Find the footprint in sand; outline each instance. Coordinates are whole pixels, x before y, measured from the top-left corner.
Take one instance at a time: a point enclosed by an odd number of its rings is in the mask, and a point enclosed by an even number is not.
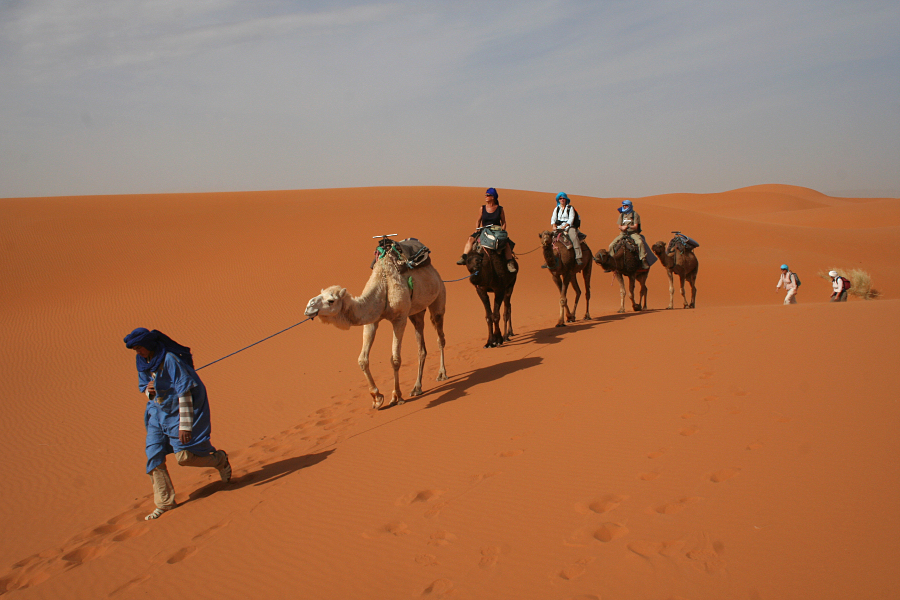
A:
[[[81,564],[99,556],[105,553],[107,547],[101,546],[96,546],[84,545],[62,556],[65,561],[76,564]]]
[[[593,501],[588,505],[588,509],[594,513],[603,514],[611,511],[618,507],[622,502],[628,499],[628,496],[620,495],[607,495]]]
[[[479,567],[486,568],[495,565],[499,562],[501,551],[500,546],[486,546],[481,549],[481,557],[479,561]]]
[[[138,527],[133,527],[122,532],[112,538],[114,542],[121,542],[138,537],[143,535],[149,531],[149,526],[142,526]]]
[[[439,565],[439,563],[434,555],[428,554],[424,554],[416,556],[415,561],[418,565],[423,566],[435,566]]]
[[[652,459],[658,458],[659,457],[663,455],[667,450],[666,448],[661,448],[661,449],[647,453],[647,458]]]
[[[656,508],[656,512],[660,514],[671,515],[679,513],[689,506],[701,500],[703,498],[695,497],[685,497],[673,502],[662,505]]]
[[[679,431],[680,435],[687,437],[692,436],[700,431],[697,427],[687,427]]]
[[[192,538],[192,541],[197,541],[207,537],[211,535],[218,530],[223,527],[224,527],[230,523],[230,520],[226,520],[210,527],[199,533]]]
[[[721,469],[713,473],[709,478],[711,482],[715,483],[719,483],[727,480],[732,478],[737,475],[741,470],[737,468],[727,468],[725,469]]]
[[[449,490],[441,489],[431,489],[418,492],[413,492],[402,497],[395,502],[395,506],[404,506],[419,502],[428,502],[438,498]]]
[[[422,514],[426,518],[433,518],[440,515],[441,511],[448,506],[449,502],[439,502],[428,509]]]
[[[447,546],[457,539],[457,536],[444,530],[438,530],[431,534],[427,545],[438,546]]]
[[[643,473],[639,475],[639,479],[646,481],[651,481],[656,479],[659,477],[659,473],[655,472],[646,472],[648,473]]]
[[[563,579],[570,581],[578,578],[585,574],[587,565],[594,561],[594,557],[586,557],[578,560],[574,563],[565,567],[558,572],[558,576]]]
[[[411,532],[406,524],[402,522],[393,522],[384,526],[384,531],[396,536],[400,536],[409,534]]]
[[[594,532],[594,537],[601,542],[610,542],[614,540],[619,539],[627,535],[629,531],[623,524],[611,522],[601,524],[601,527]]]
[[[197,552],[197,548],[194,546],[189,546],[182,548],[173,554],[166,562],[169,564],[176,564],[192,556]]]

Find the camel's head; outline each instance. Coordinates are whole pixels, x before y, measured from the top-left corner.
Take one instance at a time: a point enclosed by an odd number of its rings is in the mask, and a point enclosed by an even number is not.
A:
[[[538,234],[540,239],[543,247],[549,247],[552,243],[553,237],[553,233],[549,231],[545,230]]]
[[[607,271],[614,269],[614,263],[612,257],[606,249],[600,249],[593,257],[594,261],[602,267]]]
[[[341,311],[344,298],[346,294],[346,289],[336,285],[322,290],[320,294],[309,301],[304,312],[305,315],[314,318],[318,316],[323,318],[323,321],[329,321],[331,317],[339,315]]]
[[[658,257],[662,257],[666,250],[666,244],[662,241],[658,241],[652,245],[651,249],[653,253],[657,255]]]

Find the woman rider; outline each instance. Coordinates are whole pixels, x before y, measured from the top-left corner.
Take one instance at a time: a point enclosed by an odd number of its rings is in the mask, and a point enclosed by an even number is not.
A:
[[[476,225],[476,231],[469,236],[464,248],[463,256],[457,261],[458,265],[466,265],[467,256],[480,233],[479,229],[497,225],[506,232],[506,220],[504,208],[498,203],[498,194],[495,188],[488,188],[485,193],[485,203],[481,208]],[[513,257],[513,250],[515,243],[509,238],[504,246],[504,255],[507,261],[507,267],[510,272],[516,272],[516,267]]]

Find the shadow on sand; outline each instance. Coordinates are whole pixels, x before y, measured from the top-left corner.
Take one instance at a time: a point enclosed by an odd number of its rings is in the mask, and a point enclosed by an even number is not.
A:
[[[322,452],[289,458],[263,465],[256,470],[247,473],[239,477],[235,477],[227,484],[216,482],[208,484],[190,493],[188,501],[196,500],[220,491],[233,491],[251,485],[263,485],[287,476],[295,472],[322,462],[336,450],[331,449]]]

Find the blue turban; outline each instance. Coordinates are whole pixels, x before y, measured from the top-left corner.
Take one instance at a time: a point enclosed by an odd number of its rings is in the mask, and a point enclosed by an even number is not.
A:
[[[621,213],[627,213],[632,211],[633,209],[632,202],[629,200],[623,200],[622,205],[621,207],[616,210]]]
[[[151,372],[158,370],[163,361],[167,352],[173,352],[193,367],[193,358],[189,347],[182,346],[163,333],[157,330],[150,331],[145,328],[140,327],[135,329],[123,339],[127,348],[131,349],[135,346],[142,346],[154,354],[149,361],[136,354],[136,367],[138,371]]]
[[[558,207],[561,203],[561,199],[565,199],[568,201],[569,199],[566,193],[563,192],[556,195],[556,199],[557,205]]]

